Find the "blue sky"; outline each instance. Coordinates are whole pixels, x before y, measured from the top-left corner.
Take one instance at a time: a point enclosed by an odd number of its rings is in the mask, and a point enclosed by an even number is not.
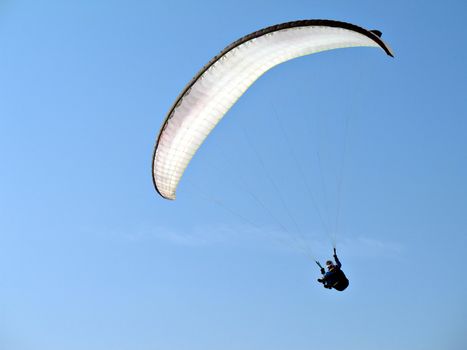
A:
[[[239,1],[228,3],[217,1],[17,1],[2,1],[0,8],[0,147],[3,153],[0,180],[0,348],[9,350],[140,349],[186,350],[209,349],[319,349],[325,346],[350,349],[435,349],[458,350],[467,348],[467,286],[464,255],[467,220],[467,148],[465,15],[467,8],[462,1]],[[393,60],[376,49],[350,49],[324,53],[287,62],[262,76],[229,112],[197,154],[182,180],[176,202],[165,201],[156,195],[151,180],[152,149],[162,121],[180,90],[209,59],[231,42],[255,30],[281,22],[314,18],[336,19],[381,31],[397,56]],[[340,204],[337,248],[352,285],[343,293],[325,290],[315,281],[319,273],[311,260],[290,246],[303,235],[320,261],[330,258],[332,246],[303,184],[310,185],[325,221],[334,222]],[[267,203],[267,209],[260,207],[250,196],[250,191]],[[290,154],[303,161],[303,177]],[[340,170],[343,174],[340,195],[338,189]],[[268,177],[282,189],[277,192]]]

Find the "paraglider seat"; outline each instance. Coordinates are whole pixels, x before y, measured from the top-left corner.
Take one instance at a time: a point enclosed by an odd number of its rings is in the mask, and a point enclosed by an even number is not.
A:
[[[339,291],[344,291],[349,285],[349,281],[345,275],[342,271],[343,270],[338,270],[335,277],[336,281],[330,285],[333,288]]]
[[[338,281],[333,284],[332,287],[333,288],[339,291],[344,291],[349,285],[349,281],[344,275],[344,279]]]

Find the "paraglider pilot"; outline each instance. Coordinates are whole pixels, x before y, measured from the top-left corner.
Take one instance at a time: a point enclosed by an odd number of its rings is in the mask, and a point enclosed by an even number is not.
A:
[[[335,264],[329,260],[326,263],[327,271],[317,262],[318,265],[322,274],[322,278],[318,279],[318,282],[322,283],[325,288],[330,289],[334,288],[339,291],[345,290],[348,286],[349,282],[343,271],[341,269],[342,265],[338,258],[336,253],[336,249],[334,247],[334,256]]]

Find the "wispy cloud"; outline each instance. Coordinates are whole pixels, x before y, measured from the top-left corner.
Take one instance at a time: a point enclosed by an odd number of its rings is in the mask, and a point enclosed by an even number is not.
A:
[[[349,256],[353,256],[367,258],[383,258],[395,260],[404,260],[406,248],[400,243],[388,239],[371,237],[360,235],[343,239],[342,239],[340,243],[341,250],[345,252]]]
[[[234,246],[253,247],[259,249],[271,249],[296,254],[304,254],[311,258],[324,259],[331,257],[332,253],[331,239],[322,233],[312,233],[305,235],[287,232],[269,227],[254,227],[247,225],[230,226],[226,225],[206,225],[183,230],[166,227],[147,227],[128,233],[123,234],[124,238],[133,241],[163,241],[175,245],[196,247],[207,246]],[[353,235],[355,236],[340,237],[338,241],[338,251],[349,257],[356,257],[368,259],[382,258],[400,260],[404,259],[406,249],[402,244],[380,237],[376,238],[363,235]]]
[[[234,226],[222,225],[206,225],[183,230],[169,227],[148,227],[120,235],[125,239],[133,241],[164,241],[175,245],[196,247],[205,246],[244,246],[289,251],[299,251],[299,245],[294,237],[271,227],[254,227],[247,225],[238,225]]]

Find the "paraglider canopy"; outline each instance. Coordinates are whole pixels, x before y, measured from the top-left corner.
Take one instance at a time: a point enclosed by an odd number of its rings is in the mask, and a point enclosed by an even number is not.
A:
[[[329,20],[304,20],[275,25],[252,33],[230,44],[199,71],[183,90],[169,111],[158,136],[154,150],[153,163],[153,182],[158,194],[167,199],[175,199],[177,187],[185,170],[195,153],[212,130],[227,112],[248,88],[263,74],[274,66],[294,58],[334,49],[352,47],[380,47],[388,56],[393,56],[391,49],[380,39],[381,32],[376,30],[367,30],[349,23]]]

